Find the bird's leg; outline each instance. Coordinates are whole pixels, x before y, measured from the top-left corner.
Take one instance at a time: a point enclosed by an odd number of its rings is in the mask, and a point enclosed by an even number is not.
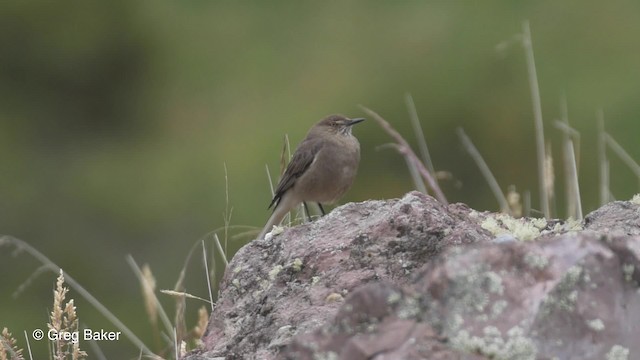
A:
[[[323,208],[321,203],[317,203],[317,204],[321,211],[322,215],[322,216],[326,215],[326,213],[324,209]]]
[[[304,209],[307,216],[308,221],[310,222],[312,221],[306,202],[303,202]]]

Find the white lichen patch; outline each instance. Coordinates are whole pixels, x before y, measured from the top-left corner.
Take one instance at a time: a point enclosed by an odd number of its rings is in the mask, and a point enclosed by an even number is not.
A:
[[[624,275],[624,279],[626,282],[630,282],[632,281],[632,277],[635,270],[635,266],[632,264],[628,264],[626,263],[622,265],[622,270]]]
[[[392,291],[389,295],[387,299],[387,303],[391,305],[397,303],[401,300],[402,297],[400,293],[396,291]]]
[[[579,294],[577,290],[578,283],[579,283],[583,274],[586,274],[581,266],[575,265],[569,268],[565,274],[565,275],[557,285],[552,294],[549,294],[543,301],[543,312],[548,315],[552,311],[558,309],[568,311],[573,311]]]
[[[501,296],[504,291],[504,286],[502,282],[502,278],[497,272],[488,270],[486,265],[476,265],[467,269],[457,276],[455,278],[454,282],[456,286],[454,290],[455,294],[453,295],[456,300],[457,308],[461,313],[479,312],[483,312],[490,301],[491,295]]]
[[[606,359],[609,360],[628,360],[629,353],[629,349],[619,345],[614,345],[606,355]]]
[[[547,224],[546,219],[527,219],[525,218],[517,219],[505,214],[498,214],[494,216],[489,216],[480,224],[482,228],[489,231],[495,236],[510,234],[520,240],[525,241],[533,240],[540,236],[541,229],[545,228]]]
[[[583,270],[582,266],[574,265],[568,269],[566,274],[562,281],[567,283],[567,285],[571,286],[575,286],[579,280]]]
[[[595,320],[590,320],[586,321],[588,327],[593,330],[597,332],[599,332],[605,329],[605,326],[601,319],[593,319]]]
[[[497,295],[502,295],[504,291],[504,287],[502,283],[502,277],[496,273],[492,271],[489,271],[485,273],[485,277],[487,281],[488,285],[488,289],[490,293],[499,294]]]
[[[339,358],[338,354],[334,352],[330,351],[328,352],[323,352],[314,354],[314,360],[338,360]]]
[[[400,304],[396,311],[398,318],[403,319],[411,319],[415,318],[420,314],[420,310],[419,303],[416,298],[410,297],[405,297],[404,301]]]
[[[258,292],[263,292],[263,291],[268,289],[272,286],[272,282],[268,280],[264,279],[256,279],[258,280],[259,288]]]
[[[547,267],[549,263],[549,261],[547,257],[543,255],[534,253],[527,253],[524,257],[524,261],[527,266],[533,269],[540,270],[541,270]]]
[[[448,326],[451,332],[453,333],[457,332],[461,328],[465,321],[463,317],[460,314],[456,313],[448,320]]]
[[[311,279],[311,286],[313,286],[319,282],[320,278],[320,276],[313,276]]]
[[[518,327],[514,327],[508,331],[506,337],[495,327],[488,326],[483,329],[483,336],[472,336],[465,330],[461,330],[451,338],[451,343],[454,348],[470,353],[478,354],[496,360],[534,360],[537,354],[537,350],[532,339],[525,336],[522,330]]]
[[[491,309],[492,318],[494,318],[500,316],[505,309],[507,308],[508,304],[509,303],[505,300],[498,300],[492,304]]]
[[[640,193],[635,195],[634,195],[630,201],[632,203],[636,205],[640,205]]]
[[[277,276],[281,271],[283,268],[283,266],[281,265],[275,265],[268,273],[269,279],[273,281],[274,280],[275,280]]]

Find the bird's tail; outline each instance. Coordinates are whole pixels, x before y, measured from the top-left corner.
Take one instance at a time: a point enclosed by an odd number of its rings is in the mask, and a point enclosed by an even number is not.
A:
[[[299,201],[296,201],[290,193],[286,193],[280,200],[277,204],[271,216],[264,227],[257,239],[263,239],[266,234],[271,231],[274,225],[279,225],[282,220],[289,211],[299,204]]]

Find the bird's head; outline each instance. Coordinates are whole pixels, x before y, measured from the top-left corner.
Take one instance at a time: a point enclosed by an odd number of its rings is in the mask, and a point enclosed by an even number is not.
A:
[[[338,115],[331,115],[326,117],[316,124],[315,127],[322,131],[326,131],[335,134],[347,135],[351,135],[352,126],[365,120],[364,118],[357,118],[351,119],[343,115],[336,114]]]

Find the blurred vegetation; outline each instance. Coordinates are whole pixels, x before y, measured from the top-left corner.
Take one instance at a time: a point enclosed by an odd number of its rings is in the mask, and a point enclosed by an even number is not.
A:
[[[93,1],[52,2],[36,0],[0,2],[0,232],[23,239],[44,253],[86,287],[145,341],[153,342],[138,282],[125,260],[127,254],[152,267],[160,288],[172,289],[189,250],[202,236],[224,225],[223,213],[232,207],[231,224],[261,227],[268,217],[269,187],[264,164],[277,175],[284,133],[295,146],[313,123],[331,112],[361,117],[360,103],[380,113],[413,143],[414,138],[403,96],[408,92],[413,96],[436,169],[450,172],[454,179],[441,184],[450,201],[463,202],[478,210],[498,210],[498,205],[456,136],[455,127],[463,127],[484,157],[504,191],[513,184],[521,191],[530,190],[533,208],[538,207],[532,108],[523,47],[512,39],[521,32],[522,20],[530,19],[547,137],[552,147],[557,179],[563,179],[559,133],[551,123],[560,117],[560,98],[566,93],[571,125],[581,133],[580,186],[585,213],[598,207],[598,170],[596,151],[596,111],[603,108],[607,131],[639,162],[640,104],[640,53],[636,42],[640,33],[640,3],[628,1],[443,2],[319,2]],[[10,296],[40,264],[25,254],[14,256],[0,247],[0,321],[15,334],[45,326],[55,273],[38,277],[17,299]],[[413,189],[404,161],[392,150],[376,148],[391,140],[372,120],[354,129],[363,146],[359,178],[343,202],[398,197]],[[611,193],[624,200],[638,192],[638,179],[611,154]],[[89,328],[117,330],[77,296],[78,314]],[[193,261],[186,285],[187,291],[207,298],[205,274],[199,261]],[[99,344],[110,358],[137,358],[138,350],[125,341]],[[563,180],[556,181],[555,215],[564,216]],[[187,301],[187,320],[194,323],[200,303]],[[229,241],[231,254],[250,238]],[[35,354],[45,354],[45,343],[32,343]],[[226,200],[224,163],[228,170],[229,205]]]

